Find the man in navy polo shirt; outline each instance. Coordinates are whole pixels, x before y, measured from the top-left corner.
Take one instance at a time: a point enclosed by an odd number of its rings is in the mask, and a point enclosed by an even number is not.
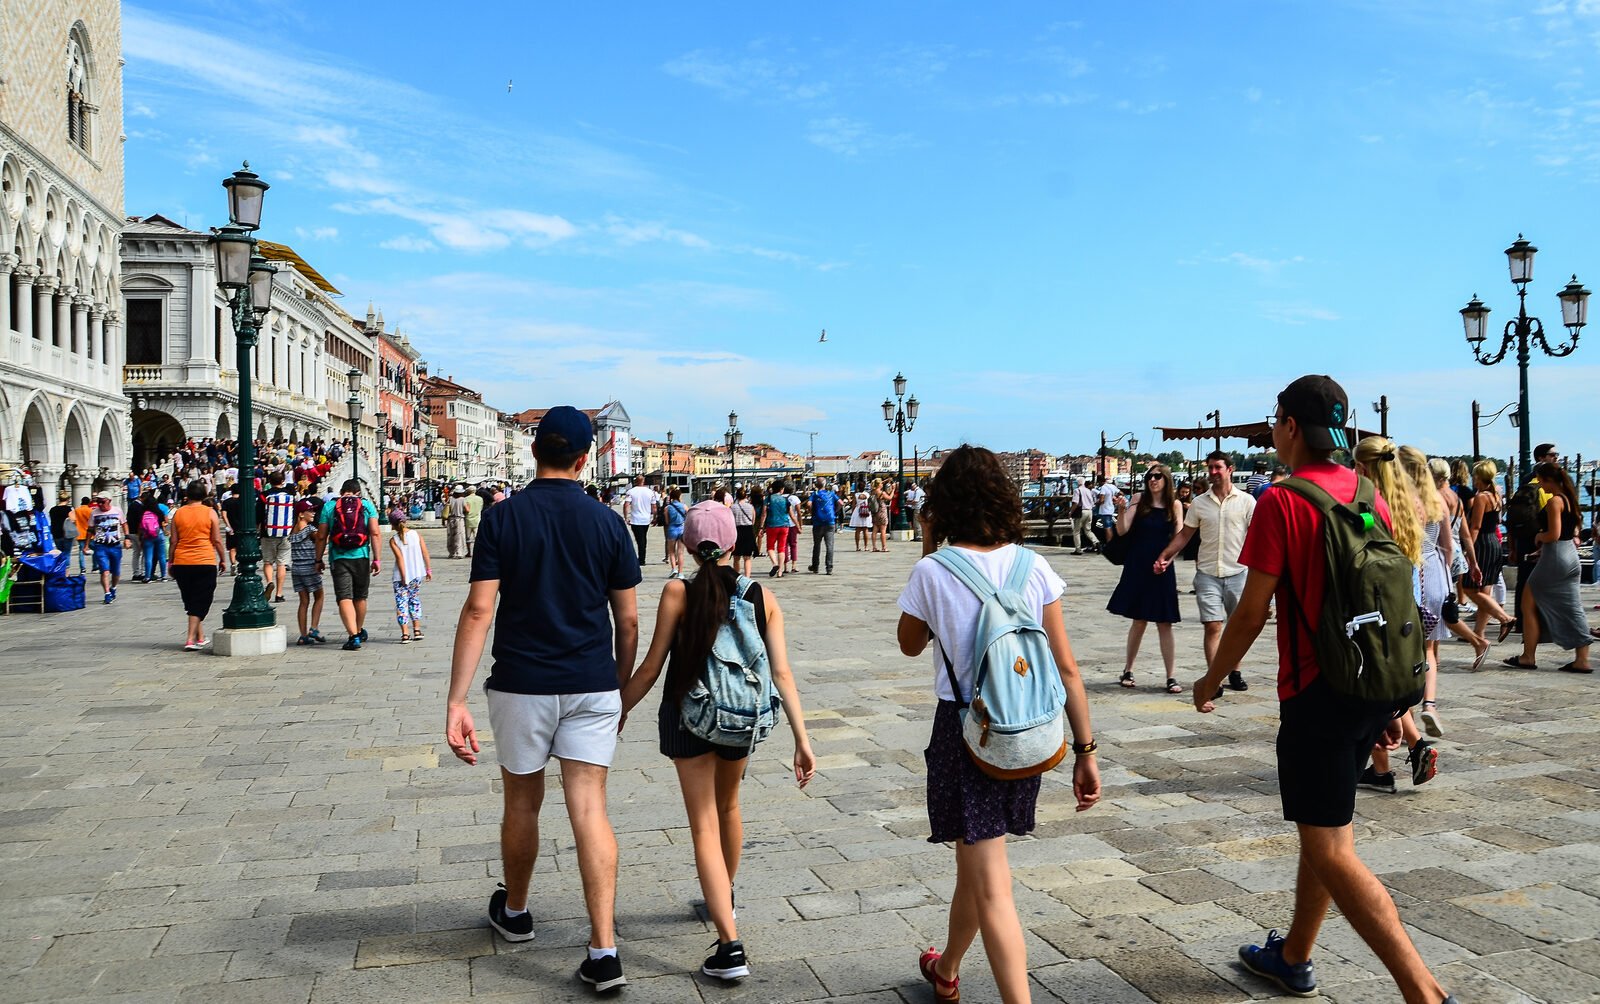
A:
[[[535,438],[536,478],[525,490],[486,510],[475,542],[469,594],[458,620],[447,708],[446,739],[456,756],[475,765],[480,746],[466,702],[491,623],[498,619],[486,695],[505,790],[501,845],[505,884],[490,897],[489,923],[509,941],[530,941],[534,935],[527,904],[538,844],[538,817],[545,790],[545,768],[551,756],[561,760],[562,787],[573,830],[591,928],[588,952],[577,975],[600,993],[626,984],[615,946],[613,925],[618,848],[606,811],[606,781],[621,720],[620,688],[632,673],[639,634],[635,590],[641,578],[634,544],[617,516],[586,494],[579,478],[594,436],[590,418],[570,406],[559,406],[542,416]]]

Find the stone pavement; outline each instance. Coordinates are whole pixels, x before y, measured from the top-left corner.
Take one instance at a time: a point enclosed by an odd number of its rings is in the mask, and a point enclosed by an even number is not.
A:
[[[398,646],[386,596],[375,595],[371,645],[358,654],[292,647],[286,657],[233,661],[181,652],[181,613],[174,585],[124,585],[118,604],[65,615],[0,618],[0,998],[9,1001],[568,1001],[588,998],[572,976],[587,936],[571,836],[552,784],[532,902],[538,940],[512,947],[485,928],[484,908],[498,874],[499,799],[493,758],[473,769],[453,760],[441,737],[451,631],[468,568],[439,557],[436,582],[424,589],[430,628],[422,645]],[[621,845],[620,941],[631,1001],[930,1001],[915,969],[918,951],[940,941],[954,873],[951,849],[926,843],[921,755],[930,721],[932,664],[900,657],[894,645],[895,597],[915,554],[905,543],[888,555],[854,554],[846,544],[835,577],[802,575],[773,583],[788,613],[795,664],[822,769],[805,793],[788,776],[786,730],[758,750],[743,793],[747,848],[739,879],[741,927],[756,975],[737,987],[691,976],[715,935],[703,919],[676,777],[654,748],[653,699],[627,728],[612,779],[612,813]],[[1236,946],[1288,921],[1294,839],[1279,813],[1271,748],[1277,716],[1267,681],[1271,639],[1260,641],[1248,669],[1254,688],[1202,719],[1183,697],[1163,695],[1152,631],[1134,692],[1117,688],[1125,623],[1103,612],[1116,570],[1098,558],[1045,550],[1069,581],[1068,625],[1088,680],[1106,790],[1100,807],[1076,815],[1063,771],[1046,779],[1036,834],[1009,844],[1038,999],[1100,1004],[1213,1004],[1271,998],[1268,986],[1235,965]],[[1542,653],[1545,672],[1468,671],[1463,646],[1447,645],[1441,775],[1425,787],[1359,799],[1358,850],[1389,885],[1423,954],[1464,1003],[1600,999],[1600,771],[1600,710],[1591,679],[1552,672],[1557,652]],[[1399,1001],[1377,962],[1341,920],[1329,920],[1315,957],[1325,997],[1341,1004]],[[1198,676],[1200,632],[1186,594],[1178,637],[1181,680]],[[967,1001],[997,999],[979,951],[963,967]],[[665,569],[651,557],[640,603],[646,642]]]

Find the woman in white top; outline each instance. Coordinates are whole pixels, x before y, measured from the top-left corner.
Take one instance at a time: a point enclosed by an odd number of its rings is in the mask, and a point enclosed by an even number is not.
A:
[[[906,656],[920,655],[933,640],[933,682],[938,704],[927,751],[927,804],[933,843],[955,843],[956,878],[944,951],[929,948],[918,963],[937,1000],[959,1000],[959,970],[963,956],[979,932],[1002,1000],[1008,1004],[1030,1001],[1026,953],[1005,848],[1006,834],[1023,835],[1033,830],[1041,777],[998,781],[978,769],[963,745],[958,701],[970,696],[973,646],[981,603],[973,592],[930,556],[941,540],[958,549],[998,587],[1018,560],[1033,560],[1023,597],[1045,632],[1066,692],[1066,714],[1073,737],[1073,788],[1079,812],[1094,806],[1101,794],[1086,696],[1064,625],[1061,600],[1065,583],[1047,563],[1022,548],[1023,516],[1019,493],[994,454],[984,448],[964,446],[948,453],[928,490],[922,513],[925,555],[914,567],[899,601],[898,645]],[[950,673],[967,693],[952,692]]]
[[[849,525],[855,532],[855,550],[860,551],[864,549],[864,545],[870,546],[870,535],[873,526],[871,512],[871,495],[864,482],[857,482],[857,489],[852,497],[852,506]]]
[[[424,580],[431,581],[431,562],[427,548],[419,532],[408,527],[406,514],[398,508],[389,513],[391,527],[390,546],[394,558],[393,581],[397,621],[400,629],[400,644],[409,644],[413,638],[419,640],[423,639],[420,588]]]

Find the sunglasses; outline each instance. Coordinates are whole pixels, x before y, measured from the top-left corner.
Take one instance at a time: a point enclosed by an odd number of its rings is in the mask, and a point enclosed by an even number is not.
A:
[[[1165,475],[1159,473],[1147,474],[1144,481],[1148,482],[1158,480],[1165,480]]]

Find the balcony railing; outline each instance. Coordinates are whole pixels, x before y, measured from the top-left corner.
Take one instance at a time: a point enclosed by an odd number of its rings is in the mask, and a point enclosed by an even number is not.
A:
[[[124,365],[123,370],[123,381],[125,385],[153,383],[161,382],[163,378],[163,367],[159,365]]]

